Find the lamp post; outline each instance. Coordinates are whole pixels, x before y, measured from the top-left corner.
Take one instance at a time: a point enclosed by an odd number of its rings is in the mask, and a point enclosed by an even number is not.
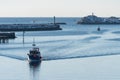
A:
[[[54,15],[54,26],[56,23],[56,19]]]

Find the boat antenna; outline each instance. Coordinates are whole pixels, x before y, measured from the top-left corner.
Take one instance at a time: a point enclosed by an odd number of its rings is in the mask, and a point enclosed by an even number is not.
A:
[[[32,46],[36,46],[35,43],[35,39],[33,37],[33,42]]]

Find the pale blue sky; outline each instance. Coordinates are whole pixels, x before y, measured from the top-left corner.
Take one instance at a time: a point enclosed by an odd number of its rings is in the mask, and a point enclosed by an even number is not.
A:
[[[28,16],[35,17],[47,17],[51,16],[66,17],[80,17],[88,15],[92,13],[93,11],[96,15],[101,16],[119,16],[120,18],[120,0],[0,0],[0,17],[30,17]]]

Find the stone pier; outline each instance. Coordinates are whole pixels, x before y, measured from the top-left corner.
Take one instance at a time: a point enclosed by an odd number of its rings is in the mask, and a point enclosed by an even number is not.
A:
[[[8,43],[9,41],[9,39],[15,39],[16,35],[15,37],[15,33],[10,33],[0,32],[0,43]]]

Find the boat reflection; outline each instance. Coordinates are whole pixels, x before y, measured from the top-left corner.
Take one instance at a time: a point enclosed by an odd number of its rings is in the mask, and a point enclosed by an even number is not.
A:
[[[29,62],[30,74],[30,80],[40,80],[39,77],[40,71],[41,61],[37,62]]]
[[[29,66],[32,67],[39,67],[41,63],[41,61],[32,61],[34,62],[29,62]]]

